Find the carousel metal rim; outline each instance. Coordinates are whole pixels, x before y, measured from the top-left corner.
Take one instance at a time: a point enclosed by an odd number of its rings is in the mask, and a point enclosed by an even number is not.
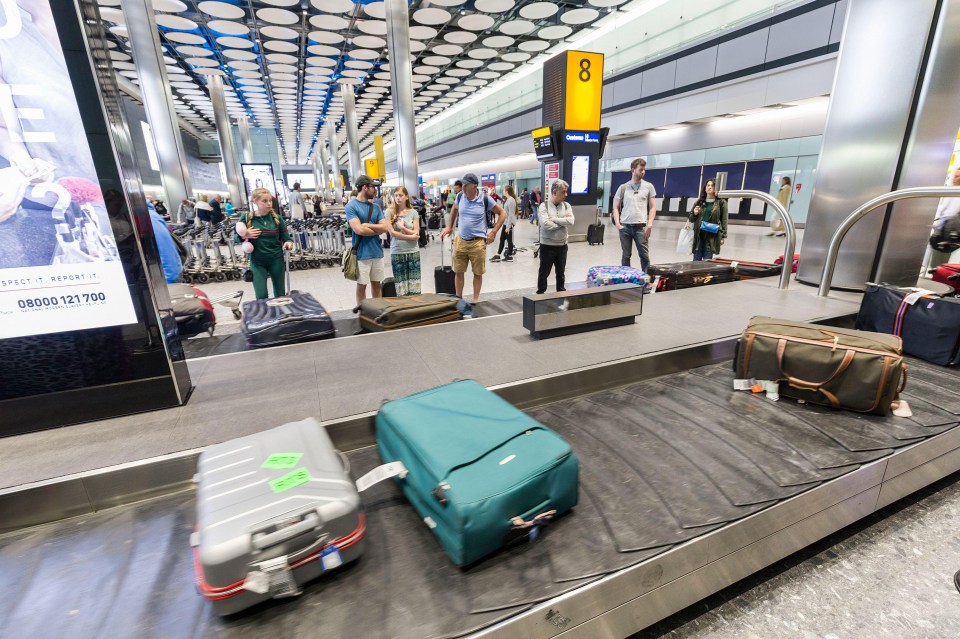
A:
[[[522,636],[535,639],[559,637],[570,639],[629,636],[734,583],[948,475],[960,471],[960,428],[956,428],[891,455],[772,507],[680,545],[667,552],[537,606],[506,621],[471,635],[475,638],[494,639]]]

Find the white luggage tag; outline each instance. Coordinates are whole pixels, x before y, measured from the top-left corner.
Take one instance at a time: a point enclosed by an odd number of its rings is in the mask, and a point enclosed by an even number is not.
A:
[[[918,288],[910,288],[906,290],[914,291],[904,297],[903,302],[909,305],[913,305],[921,298],[932,295],[939,297],[934,291]]]
[[[747,379],[735,379],[733,382],[733,389],[736,391],[747,391],[751,390],[753,386],[757,383],[755,379],[751,378]]]
[[[372,486],[380,482],[393,477],[405,478],[408,472],[402,462],[397,461],[381,465],[359,478],[356,482],[358,492],[363,492]]]

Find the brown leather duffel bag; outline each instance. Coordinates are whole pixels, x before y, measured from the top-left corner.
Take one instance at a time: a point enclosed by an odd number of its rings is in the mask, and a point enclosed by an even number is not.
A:
[[[362,328],[368,331],[375,332],[436,324],[461,319],[457,306],[457,298],[449,296],[429,293],[415,296],[372,298],[363,300],[360,305],[360,323]]]
[[[776,382],[782,395],[809,402],[863,413],[888,414],[906,382],[906,367],[903,362],[902,343],[898,336],[755,316],[742,334],[736,362],[737,378]]]

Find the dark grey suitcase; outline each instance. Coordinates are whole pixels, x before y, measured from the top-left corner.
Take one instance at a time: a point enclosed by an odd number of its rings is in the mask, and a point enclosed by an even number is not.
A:
[[[197,477],[197,525],[190,542],[194,552],[197,586],[201,595],[212,602],[217,614],[233,614],[265,600],[298,595],[302,584],[361,556],[365,526],[359,496],[345,457],[335,450],[323,426],[311,418],[209,447],[200,455]]]
[[[287,344],[304,341],[334,337],[336,333],[332,320],[322,305],[311,294],[290,290],[289,255],[285,253],[286,279],[287,295],[243,303],[241,329],[249,347],[254,348]]]

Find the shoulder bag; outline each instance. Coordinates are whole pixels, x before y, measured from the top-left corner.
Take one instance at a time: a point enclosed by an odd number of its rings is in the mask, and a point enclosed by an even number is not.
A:
[[[342,265],[342,271],[346,279],[353,281],[357,281],[359,276],[357,253],[360,241],[362,241],[362,237],[354,233],[357,239],[350,248],[344,250],[341,261]],[[373,205],[370,201],[368,212],[368,218],[366,222],[369,223],[372,219]]]

